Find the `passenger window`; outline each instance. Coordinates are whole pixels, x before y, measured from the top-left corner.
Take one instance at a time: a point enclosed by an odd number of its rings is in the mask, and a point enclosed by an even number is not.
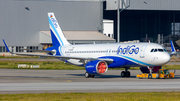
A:
[[[155,49],[154,52],[157,52],[157,49]]]
[[[150,51],[153,52],[155,50],[153,49]]]

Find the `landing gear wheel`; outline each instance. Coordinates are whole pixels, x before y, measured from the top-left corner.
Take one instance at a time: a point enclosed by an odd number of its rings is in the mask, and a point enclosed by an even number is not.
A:
[[[91,75],[90,74],[86,72],[85,75],[86,78],[89,78]]]
[[[128,70],[126,73],[126,77],[130,77],[130,72]]]
[[[148,79],[152,79],[152,74],[148,74]]]
[[[126,72],[124,71],[121,72],[121,77],[125,77],[126,76]]]

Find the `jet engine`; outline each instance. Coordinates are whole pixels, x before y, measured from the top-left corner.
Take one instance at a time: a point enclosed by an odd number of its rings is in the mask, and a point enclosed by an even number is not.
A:
[[[141,72],[144,73],[150,73],[150,68],[152,67],[147,68],[149,67],[140,67]],[[158,73],[159,71],[160,68],[161,70],[162,66],[154,66],[152,70],[152,73]]]
[[[97,60],[93,60],[95,61],[91,61],[87,63],[85,67],[86,71],[90,74],[105,74],[107,72],[108,68],[108,66],[106,62],[105,61]]]

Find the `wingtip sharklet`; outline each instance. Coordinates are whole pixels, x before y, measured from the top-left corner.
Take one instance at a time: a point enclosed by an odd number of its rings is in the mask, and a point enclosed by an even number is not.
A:
[[[10,51],[4,39],[3,38],[3,42],[5,46],[7,51],[10,52]]]
[[[176,54],[176,51],[174,45],[172,41],[170,41],[171,45],[171,49],[172,53],[170,54]]]

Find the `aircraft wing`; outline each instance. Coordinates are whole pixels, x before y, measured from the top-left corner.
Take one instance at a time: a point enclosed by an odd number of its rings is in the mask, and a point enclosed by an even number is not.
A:
[[[109,63],[112,63],[113,61],[113,59],[105,58],[98,58],[84,57],[79,57],[67,56],[53,55],[46,55],[36,54],[32,54],[18,53],[11,53],[14,54],[18,55],[31,56],[36,56],[45,57],[43,58],[48,57],[61,58],[64,60],[73,59],[77,59],[82,61],[89,60],[89,61],[96,60],[101,60],[105,61]]]
[[[25,50],[37,52],[41,52],[48,53],[52,53],[52,54],[56,52],[45,50],[40,50],[28,49],[22,49],[20,50]]]
[[[18,55],[29,56],[39,56],[41,58],[52,57],[57,58],[61,58],[63,60],[73,59],[77,59],[83,62],[85,62],[87,60],[88,61],[97,60],[101,60],[105,61],[109,64],[113,62],[113,59],[105,58],[98,58],[84,57],[79,57],[67,56],[53,55],[47,55],[37,54],[33,54],[19,53],[14,53],[10,51],[5,42],[3,38],[3,40],[4,44],[8,52],[11,52],[9,53]],[[28,49],[26,50],[33,51],[44,52],[49,53],[49,52],[53,53],[53,51],[39,50],[34,50]]]

